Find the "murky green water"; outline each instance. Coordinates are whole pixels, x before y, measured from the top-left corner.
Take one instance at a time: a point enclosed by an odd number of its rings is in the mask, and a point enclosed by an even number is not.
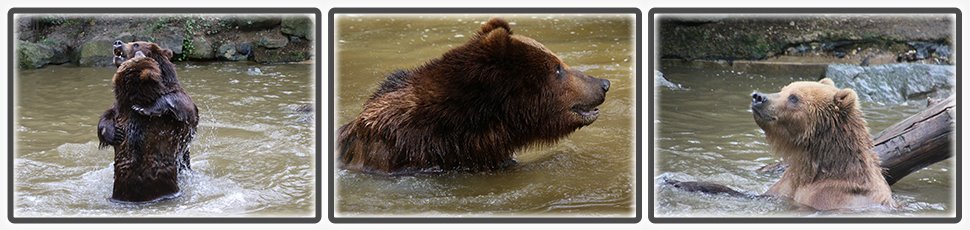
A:
[[[267,66],[250,63],[176,63],[180,80],[200,110],[200,122],[195,140],[190,146],[193,172],[180,175],[181,197],[151,205],[129,206],[109,202],[113,179],[113,151],[110,147],[104,150],[97,150],[96,126],[102,112],[112,105],[114,99],[110,80],[114,72],[114,68],[89,68],[50,66],[36,70],[20,71],[16,78],[15,136],[16,140],[14,213],[17,217],[46,216],[313,216],[314,198],[314,130],[313,113],[302,112],[301,107],[313,104],[313,80],[309,65],[281,65]],[[259,67],[262,74],[247,74],[250,67]]]
[[[567,64],[588,74],[613,81],[605,103],[599,107],[602,115],[592,125],[582,128],[556,144],[517,152],[518,165],[511,169],[487,173],[387,177],[337,170],[337,216],[406,215],[487,216],[517,215],[632,216],[635,209],[634,143],[635,75],[633,16],[571,15],[503,15],[512,25],[513,33],[534,38],[559,55]],[[337,17],[336,120],[335,128],[341,126],[359,114],[363,104],[387,75],[395,70],[415,67],[467,41],[491,15],[460,15],[425,17],[396,15],[375,17],[355,15]]]
[[[662,71],[670,81],[683,85],[687,90],[658,89],[658,119],[653,121],[657,128],[655,178],[668,178],[683,181],[711,181],[754,194],[761,194],[780,178],[780,174],[760,173],[755,171],[764,165],[777,162],[778,158],[771,155],[763,133],[754,122],[749,108],[752,91],[776,92],[792,81],[818,79],[819,73],[808,68],[786,67],[752,68],[685,64],[676,61],[663,61]],[[655,215],[660,216],[747,216],[781,215],[785,216],[826,215],[817,213],[793,211],[790,203],[777,199],[754,199],[684,192],[657,182]],[[892,186],[895,200],[901,205],[898,210],[887,213],[866,213],[861,215],[930,216],[953,216],[954,162],[951,158],[911,174]],[[888,105],[861,101],[862,110],[873,135],[895,123],[922,110],[925,106],[925,101]]]

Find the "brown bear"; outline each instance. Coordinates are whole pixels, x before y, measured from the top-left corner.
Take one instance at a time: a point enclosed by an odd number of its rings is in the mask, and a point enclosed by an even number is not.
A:
[[[117,45],[115,62],[119,67],[113,78],[114,89],[116,100],[115,104],[102,115],[98,127],[98,135],[101,148],[111,145],[115,151],[115,179],[112,200],[127,202],[144,202],[176,197],[179,193],[177,182],[177,171],[190,168],[188,146],[194,137],[198,121],[198,110],[192,100],[180,85],[175,74],[174,65],[170,62],[171,52],[152,43],[144,42],[121,44],[120,52]]]
[[[341,168],[380,174],[404,174],[461,171],[487,171],[514,165],[513,151],[528,146],[553,143],[574,131],[595,121],[600,113],[597,106],[603,103],[610,84],[608,80],[591,77],[569,67],[556,55],[536,40],[512,33],[509,23],[501,19],[491,19],[468,41],[419,67],[406,71],[399,71],[389,75],[365,104],[360,115],[338,130],[338,159]]]
[[[879,158],[872,150],[873,146],[867,125],[859,108],[856,92],[849,88],[842,89],[836,88],[831,80],[826,78],[816,82],[794,82],[782,88],[781,92],[771,94],[753,93],[751,107],[754,119],[759,127],[764,131],[768,144],[772,146],[773,152],[781,157],[789,166],[780,180],[769,189],[765,194],[790,198],[802,205],[818,210],[835,210],[880,207],[895,207],[890,188],[883,175],[883,170],[879,165]]]

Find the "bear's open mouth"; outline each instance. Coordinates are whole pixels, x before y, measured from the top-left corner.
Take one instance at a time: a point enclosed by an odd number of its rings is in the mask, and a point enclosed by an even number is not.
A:
[[[596,120],[599,114],[599,110],[596,106],[590,105],[577,105],[572,108],[573,112],[579,115],[584,124],[589,124]]]

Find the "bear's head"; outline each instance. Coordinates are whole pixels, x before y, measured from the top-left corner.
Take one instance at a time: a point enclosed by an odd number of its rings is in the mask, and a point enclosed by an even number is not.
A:
[[[145,56],[155,59],[157,61],[169,61],[174,55],[172,50],[163,48],[152,42],[138,41],[125,43],[120,40],[115,40],[113,47],[113,53],[115,56],[113,61],[116,66],[120,66],[124,62],[129,59],[133,58],[136,52],[140,52]]]
[[[153,94],[159,94],[164,91],[165,87],[162,83],[162,72],[157,61],[152,58],[148,57],[141,51],[135,51],[131,58],[119,64],[119,66],[112,80],[116,88],[115,92],[119,97],[120,101],[122,97],[125,100],[134,100],[138,104],[144,104],[150,102],[154,97],[158,97]]]
[[[480,73],[480,76],[469,76],[466,81],[457,83],[465,85],[457,88],[466,90],[486,87],[491,90],[487,94],[503,104],[503,111],[508,111],[518,116],[513,123],[538,132],[547,138],[557,138],[569,133],[580,127],[590,124],[598,118],[599,112],[597,107],[604,102],[606,93],[610,86],[610,81],[589,76],[578,70],[572,68],[549,49],[534,39],[519,35],[514,35],[508,22],[497,18],[493,18],[481,26],[480,30],[463,48],[453,49],[443,56],[443,60],[462,60],[467,63],[455,63],[466,67],[466,73]]]
[[[835,87],[833,81],[827,78],[816,82],[806,81],[794,82],[782,88],[781,92],[768,94],[754,92],[752,96],[751,108],[754,119],[759,127],[764,131],[769,143],[777,149],[781,148],[782,152],[794,152],[783,150],[810,149],[826,145],[838,145],[847,140],[866,139],[858,136],[868,133],[858,105],[856,91],[847,88],[841,89]]]

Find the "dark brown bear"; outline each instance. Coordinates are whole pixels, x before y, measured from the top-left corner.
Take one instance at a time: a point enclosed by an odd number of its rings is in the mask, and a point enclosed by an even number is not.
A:
[[[553,143],[574,131],[595,121],[599,114],[597,106],[603,103],[610,84],[608,80],[591,77],[569,67],[551,51],[533,39],[513,34],[508,23],[501,19],[490,19],[468,42],[417,68],[391,74],[365,104],[360,116],[339,129],[338,148],[340,168],[382,174],[403,174],[457,171],[488,171],[514,165],[513,154],[517,149],[532,145]]]
[[[113,79],[116,103],[102,115],[98,127],[100,147],[112,146],[115,151],[115,179],[112,200],[131,202],[152,201],[175,197],[180,193],[177,183],[177,174],[180,169],[189,169],[189,156],[188,145],[193,139],[198,122],[198,109],[179,84],[174,69],[174,64],[170,63],[171,51],[159,47],[153,43],[143,42],[133,42],[116,47],[116,63],[119,67]]]

